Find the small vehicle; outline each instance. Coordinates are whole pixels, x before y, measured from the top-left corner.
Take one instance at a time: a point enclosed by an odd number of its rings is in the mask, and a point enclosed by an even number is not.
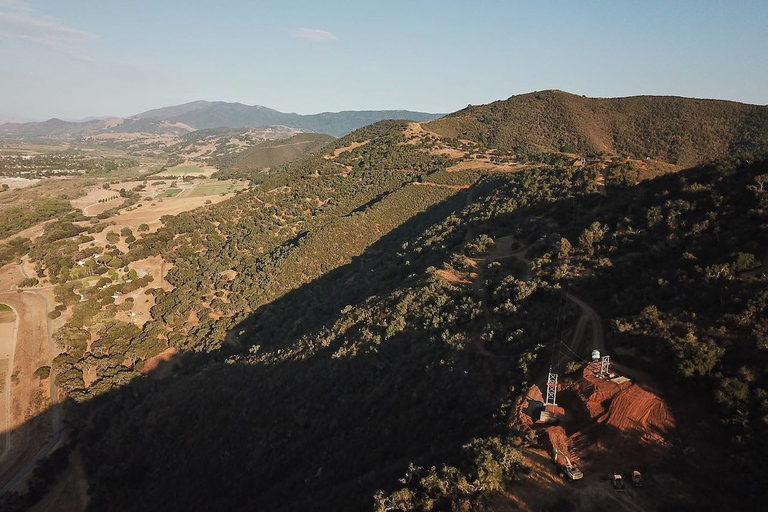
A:
[[[642,477],[642,473],[641,475],[640,471],[634,470],[632,473],[632,482],[633,486],[637,487],[641,487],[643,484]]]
[[[577,467],[573,465],[564,464],[560,466],[563,473],[566,477],[572,481],[580,480],[584,476],[582,471]]]
[[[617,473],[613,473],[610,478],[612,486],[613,486],[614,490],[619,491],[623,491],[624,489],[624,483],[623,479],[621,475]]]
[[[569,480],[574,481],[581,479],[584,476],[582,471],[570,461],[570,460],[564,453],[557,449],[555,449],[554,454],[556,464],[557,462],[558,456],[562,457],[563,462],[558,465],[561,472],[563,476],[567,477]]]

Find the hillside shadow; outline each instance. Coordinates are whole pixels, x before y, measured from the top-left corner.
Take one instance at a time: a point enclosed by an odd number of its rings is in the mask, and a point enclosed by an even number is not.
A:
[[[466,203],[466,192],[462,192],[416,215],[372,244],[360,255],[352,258],[350,262],[326,273],[260,307],[245,320],[231,330],[238,335],[244,348],[258,343],[262,350],[269,350],[333,323],[345,307],[357,307],[373,295],[385,295],[395,290],[409,287],[408,276],[421,274],[429,265],[440,265],[445,258],[445,251],[431,252],[411,259],[405,255],[417,256],[402,248],[404,244],[410,244],[429,227],[460,211]],[[455,234],[450,241],[457,246],[463,241],[463,234]]]
[[[470,346],[460,348],[445,342],[429,325],[408,325],[388,339],[367,343],[358,351],[340,352],[340,342],[354,333],[325,335],[347,306],[362,308],[369,297],[422,286],[422,282],[408,276],[423,274],[429,266],[441,263],[449,251],[463,243],[464,232],[453,233],[440,248],[417,255],[403,248],[433,224],[464,208],[466,191],[419,214],[381,238],[359,256],[263,306],[233,329],[242,344],[240,352],[228,346],[210,354],[181,353],[165,364],[173,368],[172,376],[162,379],[142,376],[85,403],[65,402],[70,440],[80,450],[91,496],[90,510],[276,510],[370,510],[376,490],[397,487],[410,462],[426,467],[443,463],[458,464],[462,459],[462,447],[473,438],[503,430],[493,417],[513,386],[519,384],[514,360],[502,373]],[[551,209],[564,220],[555,227],[574,240],[587,221],[573,221],[569,215],[592,208],[600,198],[558,200],[498,217],[483,227],[505,235],[513,234],[522,218]],[[306,351],[286,352],[300,337],[308,340]],[[249,350],[258,344],[258,363],[248,359]],[[578,283],[590,287],[592,277]],[[466,332],[477,326],[463,325]]]
[[[395,486],[410,462],[427,467],[445,462],[456,465],[462,458],[462,446],[474,437],[494,432],[498,425],[493,418],[510,385],[518,381],[514,372],[500,370],[470,346],[462,350],[443,342],[428,326],[410,325],[390,339],[355,353],[338,353],[340,341],[323,346],[323,331],[334,324],[348,307],[361,307],[369,297],[421,286],[421,281],[409,278],[443,262],[448,252],[464,243],[464,231],[451,234],[439,249],[417,255],[405,248],[428,227],[463,209],[468,192],[462,192],[406,221],[366,249],[360,256],[260,307],[232,331],[240,339],[241,351],[228,346],[209,354],[186,352],[177,355],[150,374],[81,404],[69,400],[63,405],[71,421],[69,441],[80,450],[91,496],[90,510],[370,510],[375,491]],[[518,221],[538,208],[524,208],[488,227],[508,235]],[[304,352],[286,353],[301,338],[320,340]],[[257,344],[257,365],[243,358]],[[563,212],[574,208],[570,200],[563,200]],[[173,374],[161,380],[152,375]]]
[[[80,451],[91,496],[90,510],[370,510],[375,490],[394,487],[411,462],[424,466],[461,460],[461,447],[477,435],[495,430],[493,415],[500,402],[505,381],[488,369],[487,360],[472,350],[453,348],[424,326],[409,326],[385,342],[354,354],[335,355],[336,346],[316,347],[306,354],[281,357],[281,351],[297,338],[313,334],[337,320],[345,306],[359,306],[370,296],[408,286],[408,275],[423,273],[426,267],[441,260],[442,251],[425,255],[406,267],[393,252],[432,225],[465,206],[462,193],[417,215],[379,240],[354,260],[266,304],[233,330],[242,334],[244,356],[253,344],[260,344],[258,356],[270,356],[255,365],[227,346],[211,354],[181,353],[152,372],[161,375],[169,364],[174,369],[170,378],[141,377],[81,404],[68,399],[63,405],[70,423],[68,441]]]

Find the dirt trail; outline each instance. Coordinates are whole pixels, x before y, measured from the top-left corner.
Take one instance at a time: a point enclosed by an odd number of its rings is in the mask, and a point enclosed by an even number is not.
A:
[[[582,312],[582,316],[580,319],[580,325],[583,318],[583,324],[581,328],[581,332],[576,332],[571,344],[571,349],[578,353],[578,349],[583,336],[583,331],[586,327],[587,322],[592,325],[592,346],[604,353],[606,352],[602,322],[600,317],[592,307],[579,298],[570,293],[566,293],[566,297],[580,308]]]
[[[454,190],[459,190],[468,189],[471,185],[467,184],[461,185],[456,185],[442,184],[431,182],[426,181],[422,182],[413,182],[414,185],[426,186],[430,186],[442,188],[446,188]]]
[[[327,154],[323,155],[323,158],[329,160],[337,157],[345,152],[351,151],[357,148],[369,143],[371,141],[367,140],[362,142],[352,142],[350,145],[335,149],[331,155]]]

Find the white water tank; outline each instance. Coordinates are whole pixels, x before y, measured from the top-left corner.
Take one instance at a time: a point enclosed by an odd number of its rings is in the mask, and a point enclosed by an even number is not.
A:
[[[593,349],[591,356],[593,361],[599,361],[601,356],[599,350],[595,349],[594,351]]]

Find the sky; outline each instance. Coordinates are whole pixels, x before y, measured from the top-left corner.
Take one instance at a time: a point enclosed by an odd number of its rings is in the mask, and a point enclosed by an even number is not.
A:
[[[129,116],[149,109],[203,99],[258,104],[282,111],[306,114],[327,111],[371,109],[403,109],[443,113],[536,90],[557,89],[598,98],[646,94],[725,99],[757,104],[768,104],[768,0],[690,1],[433,0],[387,1],[219,0],[0,0],[0,120],[80,119],[91,116]]]

